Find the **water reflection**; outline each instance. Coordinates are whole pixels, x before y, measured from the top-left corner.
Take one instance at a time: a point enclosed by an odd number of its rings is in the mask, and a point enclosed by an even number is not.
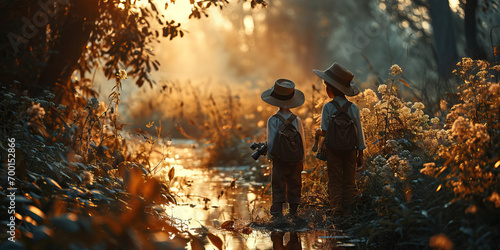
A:
[[[273,244],[273,250],[280,250],[284,249],[289,250],[302,250],[302,248],[299,236],[297,232],[288,232],[288,233],[277,231],[275,231],[271,233],[271,240]],[[285,241],[285,234],[288,234],[289,238],[288,242],[284,243]]]
[[[198,159],[188,158],[201,154],[199,147],[185,146],[174,143],[170,149],[169,167],[175,167],[175,177],[170,182],[171,191],[175,194],[178,204],[174,206],[163,206],[178,228],[201,236],[206,249],[216,249],[206,236],[208,232],[222,238],[224,249],[342,249],[350,246],[338,244],[344,241],[326,230],[311,230],[306,228],[289,232],[290,228],[272,232],[251,225],[252,221],[269,221],[269,192],[267,188],[268,182],[255,177],[255,172],[259,171],[248,166],[224,167],[207,169],[200,166]],[[232,222],[230,227],[225,226],[227,222]]]

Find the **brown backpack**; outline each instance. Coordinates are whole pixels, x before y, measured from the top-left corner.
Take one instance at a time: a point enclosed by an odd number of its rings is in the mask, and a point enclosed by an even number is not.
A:
[[[355,123],[348,113],[348,109],[353,104],[349,101],[341,107],[334,99],[330,102],[335,106],[337,110],[330,118],[328,127],[326,135],[326,143],[327,147],[334,151],[343,153],[355,149],[357,145],[357,127]]]
[[[278,129],[277,133],[274,140],[272,149],[271,154],[273,161],[277,161],[289,164],[297,163],[303,159],[304,155],[303,145],[302,138],[298,130],[292,123],[297,116],[293,114],[287,119],[283,119],[285,118],[279,114],[275,114],[274,116],[280,119],[282,123]]]

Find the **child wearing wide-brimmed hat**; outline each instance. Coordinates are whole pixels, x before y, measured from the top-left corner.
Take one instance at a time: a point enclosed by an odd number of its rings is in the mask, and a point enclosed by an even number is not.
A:
[[[345,150],[336,150],[327,146],[327,159],[328,187],[330,202],[334,215],[350,215],[352,199],[355,194],[355,183],[356,167],[361,168],[363,164],[363,151],[366,147],[364,134],[360,118],[360,113],[359,108],[355,104],[348,101],[345,96],[356,96],[360,91],[352,80],[354,76],[351,72],[338,63],[333,63],[330,67],[323,71],[314,69],[313,72],[319,76],[323,80],[327,94],[332,100],[323,106],[321,118],[321,129],[316,131],[316,137],[322,136],[326,136],[332,117],[337,116],[339,109],[343,111],[354,125],[352,147]],[[324,139],[328,143],[336,139],[327,137]]]
[[[289,215],[294,216],[300,203],[302,182],[301,179],[301,173],[303,169],[304,154],[305,150],[304,143],[305,143],[303,126],[300,118],[293,114],[289,109],[301,106],[305,100],[304,93],[295,88],[295,84],[290,80],[286,79],[277,79],[273,87],[263,92],[261,96],[263,101],[274,106],[279,107],[278,111],[268,119],[267,126],[268,157],[272,162],[272,178],[271,182],[272,192],[272,203],[270,211],[273,219],[280,218],[283,214],[282,207],[285,202],[289,202]],[[285,145],[275,145],[275,143],[283,143],[283,140],[276,140],[280,135],[286,129],[296,131],[295,138],[298,143],[293,143],[291,154],[283,152]]]

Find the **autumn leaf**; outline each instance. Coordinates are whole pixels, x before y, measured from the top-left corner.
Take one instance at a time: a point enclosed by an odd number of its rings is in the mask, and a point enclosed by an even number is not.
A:
[[[234,221],[225,221],[223,224],[222,222],[221,229],[232,230],[234,225]]]
[[[62,188],[57,182],[52,179],[48,177],[43,178],[45,179],[47,183],[52,185],[52,186],[57,188],[58,190],[62,190]]]
[[[399,81],[403,82],[405,86],[410,87],[410,86],[407,82],[402,79],[399,79]]]
[[[169,172],[168,175],[169,180],[172,180],[175,176],[175,169],[176,168],[172,167]]]
[[[242,229],[242,233],[244,234],[248,234],[247,235],[251,233],[252,231],[251,227],[246,227]]]
[[[216,246],[219,250],[222,250],[223,248],[223,242],[220,237],[217,236],[211,233],[207,233],[207,235],[212,244]]]
[[[38,208],[34,206],[30,205],[28,208],[29,212],[31,213],[30,216],[37,221],[42,221],[46,219],[45,213],[44,213]],[[33,216],[34,215],[36,216]]]
[[[195,236],[190,233],[189,234],[189,235],[191,239],[191,244],[190,242],[191,248],[191,249],[196,250],[201,250],[206,249],[203,246],[203,245],[201,241],[198,237]]]
[[[166,232],[172,233],[178,235],[182,234],[181,233],[181,231],[175,227],[168,225],[164,225],[163,230]]]

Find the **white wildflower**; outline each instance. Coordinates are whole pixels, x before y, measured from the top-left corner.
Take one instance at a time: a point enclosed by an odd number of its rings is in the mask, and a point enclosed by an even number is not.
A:
[[[390,157],[387,162],[388,162],[388,164],[395,166],[399,163],[400,159],[398,155],[394,155]]]
[[[481,70],[483,71],[480,71],[475,75],[482,78],[486,76],[486,74],[487,74],[489,73],[485,70]]]
[[[363,108],[361,111],[361,116],[364,117],[368,116],[370,114],[370,110],[367,108]]]
[[[448,106],[448,105],[447,101],[443,100],[441,100],[440,103],[440,109],[443,110],[447,110]]]
[[[462,67],[466,68],[470,68],[474,63],[474,61],[470,58],[462,58],[462,61],[457,64],[460,65],[461,63]]]
[[[122,80],[127,79],[128,75],[127,77],[127,72],[125,70],[121,69],[120,69],[116,75],[118,81]]]
[[[381,84],[380,86],[379,84],[378,91],[378,92],[383,94],[386,93],[387,89],[387,85],[383,84]]]
[[[369,103],[374,103],[378,101],[378,98],[373,90],[368,88],[363,92],[366,103],[371,104]]]
[[[393,65],[392,65],[389,71],[389,74],[395,76],[400,74],[403,73],[403,72],[399,65],[395,64]]]
[[[467,134],[467,132],[465,131],[469,130],[470,126],[470,124],[469,120],[461,116],[457,118],[453,124],[451,130],[451,134],[453,137],[457,137],[461,138]]]
[[[30,117],[37,120],[43,119],[45,115],[45,111],[43,107],[40,106],[40,103],[36,103],[38,104],[34,104],[29,108],[28,108],[27,112]]]
[[[412,109],[421,110],[425,108],[425,105],[424,104],[420,102],[417,102],[413,104]]]
[[[411,109],[405,106],[406,107],[404,107],[400,109],[400,113],[404,116],[406,116],[410,114],[411,113]]]
[[[372,161],[373,164],[381,166],[386,164],[387,162],[387,161],[383,156],[379,155]]]
[[[390,148],[395,148],[399,145],[397,141],[392,139],[386,141],[386,146]]]
[[[435,125],[439,125],[440,123],[440,119],[437,117],[435,117],[431,119],[431,123]]]
[[[493,94],[500,94],[500,84],[496,83],[498,84],[491,84],[489,88],[489,92],[491,92]]]
[[[490,139],[490,137],[487,131],[487,129],[485,125],[481,124],[475,124],[473,128],[474,128],[473,132],[475,132],[476,136],[476,137],[480,142],[487,143]]]

